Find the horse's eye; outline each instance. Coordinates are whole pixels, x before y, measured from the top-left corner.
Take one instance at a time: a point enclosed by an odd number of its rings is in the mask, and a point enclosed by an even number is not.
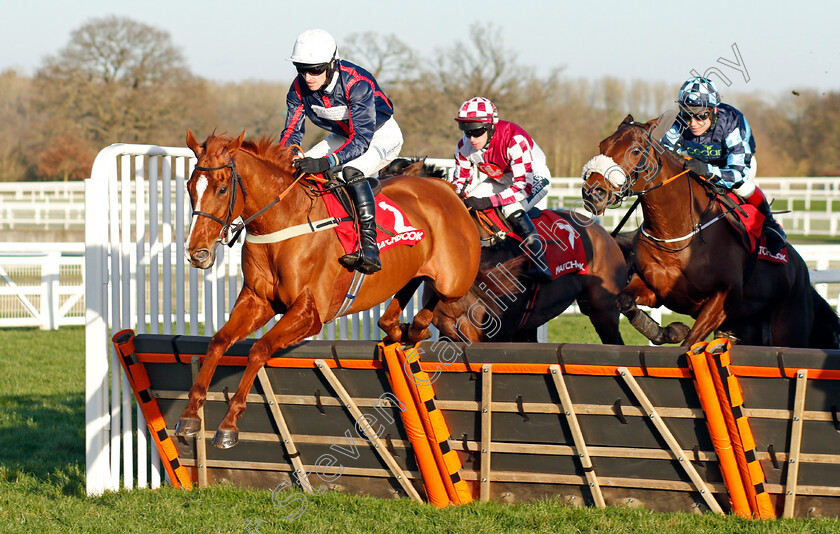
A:
[[[226,194],[228,189],[226,186],[224,186],[219,189],[219,194],[222,195]]]
[[[639,148],[635,148],[631,150],[631,154],[636,155],[640,154],[641,153],[641,149]]]

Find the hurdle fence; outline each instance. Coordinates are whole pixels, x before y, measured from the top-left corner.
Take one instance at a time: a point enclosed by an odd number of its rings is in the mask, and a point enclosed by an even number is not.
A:
[[[120,371],[119,357],[110,341],[113,334],[128,328],[138,334],[210,336],[223,324],[241,286],[237,249],[218,249],[216,265],[204,272],[191,267],[183,259],[182,248],[190,218],[185,185],[196,159],[188,149],[145,145],[116,144],[101,150],[94,163],[90,178],[85,181],[84,312],[86,358],[85,369],[86,433],[86,489],[88,494],[133,487],[159,487],[165,474],[158,453],[150,438],[143,412],[137,408],[128,379]],[[344,317],[328,325],[313,339],[378,339],[380,335],[375,325],[384,307],[378,307],[352,317]],[[405,311],[405,319],[413,315],[417,302],[411,302]]]
[[[241,243],[230,249],[218,247],[215,265],[206,271],[195,269],[184,260],[183,245],[191,216],[185,185],[196,159],[189,149],[146,145],[114,144],[102,150],[95,159],[90,178],[85,181],[85,222],[84,268],[86,372],[86,481],[88,495],[117,489],[160,485],[162,469],[156,450],[150,448],[146,422],[134,403],[128,379],[123,376],[109,337],[126,327],[138,333],[212,335],[224,324],[242,285],[239,263]],[[328,324],[313,339],[380,339],[377,322],[388,303]],[[422,296],[416,294],[403,311],[404,321],[412,317]],[[259,337],[276,323],[276,317],[251,337]]]

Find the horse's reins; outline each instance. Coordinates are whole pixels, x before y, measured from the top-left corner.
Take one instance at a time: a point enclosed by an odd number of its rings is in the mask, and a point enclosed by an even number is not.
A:
[[[245,227],[252,221],[282,200],[302,178],[304,174],[302,173],[276,197],[265,206],[240,223],[232,225],[233,216],[236,200],[236,186],[242,189],[243,199],[247,199],[247,193],[240,175],[236,169],[235,161],[232,157],[228,164],[215,167],[207,167],[195,166],[194,170],[205,171],[215,171],[227,168],[231,168],[231,182],[232,180],[230,200],[225,221],[215,215],[200,211],[193,211],[194,215],[203,216],[219,223],[222,227],[216,241],[231,248]],[[231,238],[225,243],[229,230],[232,234]]]
[[[670,243],[679,242],[691,238],[727,215],[725,211],[703,224],[698,223],[694,224],[692,229],[689,233],[679,237],[666,239],[653,236],[644,229],[644,223],[640,228],[641,234],[646,238],[656,243]],[[637,192],[633,192],[629,195],[638,197],[636,201],[613,232],[613,238],[629,217],[632,212],[638,205],[644,195],[664,186],[689,173],[687,169],[647,189]],[[634,182],[638,180],[640,173],[640,166],[647,161],[648,153],[645,153],[645,155],[635,167],[633,172],[636,176]],[[703,216],[709,212],[713,204],[711,200],[699,217],[701,221]],[[654,179],[660,172],[662,168],[662,163],[658,159],[658,164],[656,170],[650,180]],[[677,252],[686,248],[688,244],[683,247],[673,249],[666,247],[660,247],[671,252]],[[649,148],[653,145],[650,132],[647,132]],[[689,176],[689,188],[691,192],[691,181]],[[691,209],[693,213],[693,203],[690,203]],[[699,178],[706,180],[702,176]]]

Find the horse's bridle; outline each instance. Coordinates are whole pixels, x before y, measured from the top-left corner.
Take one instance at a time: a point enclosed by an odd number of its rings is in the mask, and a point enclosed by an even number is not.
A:
[[[656,163],[655,170],[650,177],[645,179],[649,182],[652,181],[658,176],[662,169],[662,162],[658,155],[655,155],[651,133],[646,131],[647,142],[647,146],[641,147],[643,152],[642,156],[636,164],[632,172],[628,175],[627,188],[619,197],[619,201],[630,196],[641,196],[662,186],[671,181],[674,177],[650,188],[640,191],[633,191],[631,188],[638,180],[641,176],[643,171],[648,175],[648,162],[654,158]],[[627,125],[643,128],[643,124],[632,122]],[[650,156],[652,151],[655,156]]]
[[[650,131],[646,131],[647,146],[643,148],[643,155],[635,166],[626,183],[628,187],[622,189],[617,196],[617,203],[631,196],[637,196],[638,198],[619,224],[616,230],[620,229],[640,202],[644,195],[668,184],[688,173],[687,169],[647,189],[640,191],[634,191],[630,188],[639,180],[642,171],[648,167],[648,162],[651,158],[651,153],[655,151]],[[662,248],[674,252],[681,250],[686,247],[674,249],[665,246],[662,244],[683,241],[692,237],[723,217],[724,213],[703,224],[699,222],[695,224],[691,231],[686,235],[675,238],[666,239],[653,236],[646,232],[643,224],[640,228],[642,235]],[[656,159],[656,169],[647,181],[652,181],[658,176],[662,169],[662,162],[657,154]],[[712,208],[712,201],[700,215],[700,221]],[[643,124],[632,122],[627,125],[643,128]],[[691,180],[689,176],[689,190],[691,187]]]
[[[242,191],[243,199],[247,199],[247,193],[240,175],[236,169],[235,161],[232,157],[228,164],[215,167],[207,167],[195,166],[194,170],[205,171],[214,171],[231,168],[231,188],[229,205],[225,220],[208,213],[200,211],[193,211],[194,215],[207,217],[221,225],[219,236],[216,238],[216,242],[232,247],[245,227],[252,221],[282,200],[301,179],[304,175],[300,174],[288,187],[265,206],[240,223],[232,225],[234,217],[233,212],[235,206],[237,185]]]
[[[236,169],[235,161],[232,157],[230,162],[224,165],[213,167],[204,167],[196,165],[193,169],[206,172],[221,170],[227,168],[231,168],[231,175],[230,198],[226,218],[225,220],[206,212],[193,210],[193,214],[209,218],[221,225],[219,236],[216,238],[216,242],[226,245],[232,246],[241,231],[241,228],[234,228],[235,236],[226,241],[232,222],[234,218],[233,211],[235,207],[237,196],[237,185],[242,191],[243,199],[247,199],[247,194],[240,175]]]
[[[663,244],[680,242],[691,238],[699,233],[725,216],[725,212],[718,215],[705,223],[700,222],[704,217],[712,209],[713,203],[711,199],[707,206],[699,216],[698,222],[694,225],[691,231],[685,235],[679,237],[667,239],[656,237],[646,232],[642,224],[640,230],[642,235],[649,240],[657,244],[659,247],[672,252],[677,252],[687,247],[688,244],[682,247],[676,248],[669,248]],[[688,170],[683,171],[647,189],[640,191],[634,191],[626,196],[638,196],[635,206],[644,195],[666,185],[687,174]],[[631,183],[635,183],[638,179],[638,171],[639,167],[642,163],[646,163],[650,151],[654,151],[652,137],[649,131],[647,133],[648,149],[645,153],[645,157],[637,165],[634,171],[637,175]],[[662,168],[662,160],[657,156],[657,168],[653,175],[648,181],[652,180],[658,175]],[[689,197],[692,197],[691,189],[692,181],[690,176],[687,176],[689,180]],[[642,127],[641,124],[633,123],[629,124]],[[690,203],[692,214],[694,209],[692,204]]]

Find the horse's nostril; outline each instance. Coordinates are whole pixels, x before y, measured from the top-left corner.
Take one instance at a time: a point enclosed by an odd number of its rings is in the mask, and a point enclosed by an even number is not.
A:
[[[193,254],[193,258],[197,261],[202,262],[208,259],[210,254],[209,250],[205,249],[202,249],[197,251]]]

